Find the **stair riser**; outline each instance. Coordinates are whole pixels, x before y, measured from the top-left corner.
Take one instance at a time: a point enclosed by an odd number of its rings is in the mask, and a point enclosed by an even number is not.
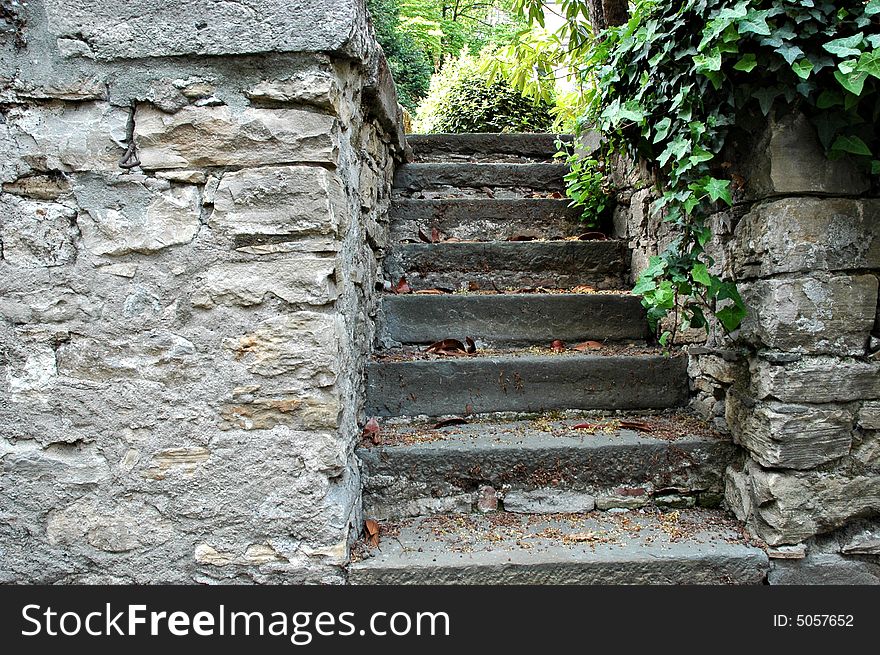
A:
[[[556,140],[560,139],[570,143],[572,139],[571,135],[538,134],[475,133],[477,134],[446,134],[408,135],[407,142],[412,149],[414,157],[420,159],[440,159],[450,156],[485,156],[498,155],[507,156],[511,155],[526,158],[545,159],[553,157],[557,151]]]
[[[520,188],[536,190],[561,191],[565,189],[564,176],[569,169],[563,164],[540,163],[536,164],[517,164],[427,163],[425,164],[407,164],[399,167],[395,173],[394,182],[394,189],[409,192],[447,187],[479,189],[484,187],[493,188]]]
[[[437,296],[385,296],[382,301],[382,317],[381,338],[384,343],[399,344],[428,344],[445,338],[471,336],[480,343],[498,346],[510,346],[534,344],[548,346],[557,338],[570,345],[589,340],[646,340],[649,332],[643,308],[638,298],[630,296],[590,295],[524,295],[468,296],[455,295]]]
[[[429,444],[405,447],[380,447],[360,450],[358,454],[364,466],[364,507],[366,515],[379,520],[394,520],[428,514],[475,511],[480,486],[487,485],[498,491],[529,491],[572,492],[575,504],[583,498],[600,499],[600,504],[614,502],[609,499],[620,495],[619,487],[645,491],[631,499],[646,505],[658,497],[661,503],[673,490],[676,496],[690,496],[696,504],[713,504],[724,489],[724,470],[739,457],[736,447],[728,441],[687,438],[672,443],[657,441],[626,446],[612,445],[592,448],[575,439],[559,439],[562,443],[556,447],[535,448],[489,444],[473,448],[452,448]],[[590,511],[589,502],[580,507],[561,507],[544,511]],[[523,494],[517,494],[517,503],[506,509],[519,512],[523,506]],[[530,499],[529,511],[541,509]]]
[[[373,362],[368,365],[366,413],[376,416],[401,416],[462,414],[471,409],[476,413],[503,412],[537,412],[555,409],[616,409],[627,410],[658,409],[679,406],[686,401],[688,394],[685,358],[603,356],[585,357],[563,355],[555,357],[469,358],[453,358],[427,361]]]
[[[459,566],[432,565],[371,568],[353,566],[349,573],[350,584],[418,585],[445,584],[484,585],[494,584],[507,585],[594,584],[658,585],[687,584],[712,585],[723,584],[756,585],[763,584],[768,567],[766,557],[760,550],[740,547],[723,553],[713,554],[699,553],[674,553],[662,558],[647,554],[641,559],[610,559],[603,561],[581,562],[550,561],[541,563],[520,564],[507,562],[463,564]]]
[[[527,242],[404,244],[385,260],[384,266],[387,277],[395,281],[404,275],[414,289],[428,289],[436,287],[456,289],[463,285],[474,284],[481,290],[501,290],[527,287],[570,288],[581,285],[588,285],[600,290],[626,288],[627,266],[627,252],[625,243],[617,241]]]
[[[501,200],[480,199],[412,200],[401,199],[393,203],[390,213],[391,223],[391,243],[397,243],[405,239],[418,239],[419,229],[428,236],[435,227],[445,236],[466,240],[489,241],[494,240],[503,241],[516,235],[529,234],[551,239],[578,235],[588,230],[580,221],[582,209],[570,207],[567,199],[535,199]]]

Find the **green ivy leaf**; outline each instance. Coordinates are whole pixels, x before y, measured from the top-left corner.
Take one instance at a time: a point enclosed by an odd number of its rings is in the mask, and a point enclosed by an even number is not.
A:
[[[872,160],[871,171],[872,169],[872,175],[880,175],[880,160]]]
[[[796,75],[804,80],[808,79],[814,67],[812,63],[808,59],[804,59],[792,64],[792,68]]]
[[[864,40],[864,33],[859,33],[849,37],[836,39],[823,45],[823,48],[830,53],[842,58],[854,56],[859,56],[862,52],[857,48]]]
[[[866,52],[861,55],[858,63],[857,70],[867,73],[875,77],[880,78],[880,50],[875,49],[871,52]]]
[[[840,136],[835,141],[830,150],[871,157],[872,153],[863,140],[855,136]]]
[[[723,308],[715,312],[716,317],[727,332],[732,332],[738,328],[747,314],[747,309],[732,305]]]
[[[871,0],[869,1],[863,13],[867,16],[873,16],[880,13],[880,0]]]
[[[734,69],[739,71],[750,72],[758,66],[756,55],[752,53],[747,53],[741,57],[739,61],[734,65]]]
[[[798,58],[804,55],[803,51],[799,46],[788,44],[777,48],[777,52],[786,60],[789,65],[793,65]]]
[[[749,10],[746,17],[740,20],[738,24],[739,33],[743,34],[752,33],[765,36],[769,36],[771,32],[770,28],[766,20],[769,14],[769,10]]]
[[[652,142],[655,144],[666,139],[668,135],[672,125],[670,117],[664,117],[655,127],[655,135]]]
[[[730,180],[721,180],[713,177],[708,180],[705,185],[705,191],[713,202],[717,202],[719,200],[723,200],[729,205],[733,204],[730,188]]]
[[[869,74],[862,71],[855,71],[848,74],[844,74],[840,71],[835,71],[834,75],[843,88],[856,96],[860,96],[864,89],[865,82]]]
[[[706,287],[710,287],[712,284],[712,277],[709,273],[706,265],[702,263],[699,263],[694,265],[691,271],[691,277],[693,281]]]
[[[843,104],[843,96],[838,92],[825,89],[819,96],[816,104],[819,109],[828,109],[835,106]]]
[[[694,62],[696,65],[696,71],[699,73],[705,73],[711,71],[720,71],[722,63],[721,51],[718,47],[714,47],[707,55],[697,55],[693,57]]]

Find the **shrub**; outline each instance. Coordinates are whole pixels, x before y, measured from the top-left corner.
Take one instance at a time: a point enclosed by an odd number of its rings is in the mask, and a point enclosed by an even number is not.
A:
[[[434,76],[428,95],[418,108],[414,129],[419,132],[467,133],[472,132],[545,132],[550,130],[553,122],[549,104],[526,97],[501,78],[489,83],[489,74],[481,70],[480,59],[463,52],[459,57],[446,62],[439,74]]]

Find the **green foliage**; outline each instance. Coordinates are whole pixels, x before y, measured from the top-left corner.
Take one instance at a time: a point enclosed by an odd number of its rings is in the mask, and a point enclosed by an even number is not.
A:
[[[600,228],[608,222],[615,204],[615,196],[604,173],[605,164],[604,159],[593,157],[584,157],[575,153],[573,148],[557,143],[560,150],[556,157],[564,157],[570,171],[565,176],[567,196],[571,199],[571,206],[582,208],[581,220],[590,228]]]
[[[547,103],[537,102],[523,95],[502,79],[489,83],[487,74],[481,70],[480,58],[463,53],[460,57],[447,61],[439,74],[434,77],[429,95],[419,107],[414,126],[417,132],[467,133],[472,132],[547,132],[553,123]]]
[[[707,313],[713,313],[725,331],[737,329],[746,310],[734,285],[709,272],[714,263],[703,248],[711,237],[707,219],[714,211],[733,202],[732,185],[720,156],[732,127],[746,124],[749,116],[800,110],[809,117],[830,157],[852,156],[874,171],[880,170],[877,124],[880,113],[880,1],[848,0],[834,3],[817,0],[635,0],[629,24],[605,31],[600,39],[579,47],[570,60],[587,86],[583,123],[595,125],[614,149],[655,164],[664,191],[653,208],[673,225],[678,237],[644,272],[634,291],[642,296],[653,325],[672,312],[677,326],[705,327]],[[586,0],[562,0],[562,10],[586,17]],[[525,13],[533,10],[541,0],[519,0]]]

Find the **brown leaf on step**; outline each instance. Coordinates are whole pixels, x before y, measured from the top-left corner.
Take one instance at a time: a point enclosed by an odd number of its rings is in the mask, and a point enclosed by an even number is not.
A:
[[[580,352],[583,352],[591,350],[597,350],[603,348],[603,343],[596,341],[585,341],[574,346],[573,349]]]
[[[465,341],[466,343],[466,350],[468,354],[476,354],[477,350],[475,342],[472,338],[468,336]]]
[[[378,445],[381,440],[379,423],[375,417],[371,417],[364,426],[362,434],[363,437],[370,440],[374,445]]]
[[[441,235],[439,230],[435,227],[433,229],[432,227],[431,239],[431,243],[435,243],[434,244],[438,243],[441,239]]]
[[[368,518],[365,522],[365,533],[366,533],[368,542],[374,547],[379,547],[380,535],[379,537],[380,528],[379,524],[374,520]]]
[[[421,228],[419,228],[418,231],[418,236],[421,241],[427,243],[432,243],[431,238],[430,238],[423,232]]]
[[[455,237],[449,237],[445,239],[445,242],[450,243],[456,243],[471,242],[469,241],[463,240]]]
[[[526,234],[515,234],[505,239],[509,242],[522,242],[533,241],[537,239],[534,235]]]
[[[562,352],[566,350],[566,347],[563,341],[556,339],[551,343],[551,349],[555,352]]]
[[[572,429],[576,429],[593,430],[601,428],[602,426],[601,424],[584,422],[585,423],[580,423],[573,426],[572,425]]]
[[[482,187],[481,190],[485,193],[486,193],[489,198],[494,198],[494,192],[491,188],[487,187]]]
[[[450,292],[437,288],[432,289],[414,291],[413,293],[417,295],[444,295]]]
[[[469,422],[465,418],[456,416],[444,419],[437,422],[433,427],[433,429],[438,429],[450,426],[467,424]]]
[[[551,194],[551,198],[556,199],[561,199],[564,197],[562,193],[557,191]]]
[[[588,285],[579,285],[572,288],[571,291],[572,293],[581,294],[592,293],[596,292],[595,287]]]
[[[441,355],[456,355],[467,354],[466,346],[460,341],[456,339],[444,339],[430,345],[425,352]]]
[[[468,284],[468,290],[472,292],[481,290],[480,289],[480,285],[474,281],[470,281]]]
[[[578,241],[603,240],[608,240],[608,237],[604,233],[596,231],[591,231],[582,234],[578,236]]]
[[[647,432],[653,432],[654,430],[653,426],[648,423],[643,421],[639,421],[621,420],[619,424],[621,428]]]
[[[402,277],[399,281],[397,285],[392,289],[393,293],[398,294],[408,294],[412,293],[412,289],[408,284],[405,277]]]

